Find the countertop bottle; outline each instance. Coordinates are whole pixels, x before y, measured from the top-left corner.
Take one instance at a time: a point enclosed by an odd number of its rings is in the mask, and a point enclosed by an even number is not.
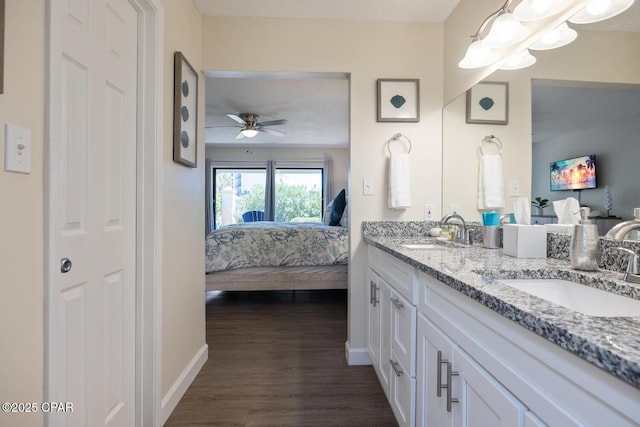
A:
[[[596,225],[589,220],[590,209],[587,207],[580,208],[580,215],[581,219],[579,224],[575,225],[570,248],[570,260],[572,267],[578,270],[589,271],[593,271],[598,270],[598,261],[600,256],[598,231]]]

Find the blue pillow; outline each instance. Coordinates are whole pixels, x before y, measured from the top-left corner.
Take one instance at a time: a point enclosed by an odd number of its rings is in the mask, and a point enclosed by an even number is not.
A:
[[[330,226],[338,226],[340,222],[342,216],[346,205],[346,200],[345,189],[342,189],[340,193],[336,197],[333,201],[332,210],[331,208],[329,223]]]

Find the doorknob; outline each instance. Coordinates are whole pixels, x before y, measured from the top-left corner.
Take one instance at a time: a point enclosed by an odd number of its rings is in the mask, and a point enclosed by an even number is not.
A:
[[[60,268],[62,273],[66,273],[70,271],[72,267],[72,263],[70,259],[66,258],[62,258],[61,261],[61,266]]]

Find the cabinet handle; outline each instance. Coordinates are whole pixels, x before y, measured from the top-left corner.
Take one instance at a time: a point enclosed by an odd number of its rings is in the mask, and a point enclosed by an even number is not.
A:
[[[455,371],[452,371],[452,366],[451,362],[447,362],[447,400],[446,404],[447,412],[451,412],[451,406],[452,402],[459,402],[458,398],[452,398],[452,376],[457,376],[459,373]]]
[[[374,282],[370,280],[370,304],[373,305],[374,303],[375,298],[374,293]]]
[[[370,281],[370,304],[376,307],[379,302],[379,300],[377,296],[377,292],[379,288],[373,281]]]
[[[396,376],[400,377],[404,372],[403,372],[402,368],[399,367],[400,364],[398,362],[394,362],[391,358],[389,361],[396,375]]]
[[[447,408],[447,412],[451,412],[451,404],[454,402],[458,402],[458,399],[452,397],[452,376],[457,376],[459,373],[455,371],[452,371],[452,367],[451,363],[446,359],[442,359],[442,352],[438,350],[437,355],[437,396],[441,398],[442,392],[442,388],[447,390],[446,398],[447,398],[446,406]],[[442,370],[441,366],[444,364],[446,365],[446,383],[443,384],[441,380],[442,374]]]
[[[390,298],[391,302],[399,309],[404,308],[404,303],[403,305],[402,301],[397,298]]]

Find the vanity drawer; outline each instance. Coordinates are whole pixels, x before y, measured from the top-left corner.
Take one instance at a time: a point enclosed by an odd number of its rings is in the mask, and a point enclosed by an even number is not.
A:
[[[390,285],[413,305],[417,305],[418,295],[417,270],[413,267],[406,263],[397,259],[381,250],[374,247],[369,247],[369,254],[368,259],[369,267],[379,275]]]

